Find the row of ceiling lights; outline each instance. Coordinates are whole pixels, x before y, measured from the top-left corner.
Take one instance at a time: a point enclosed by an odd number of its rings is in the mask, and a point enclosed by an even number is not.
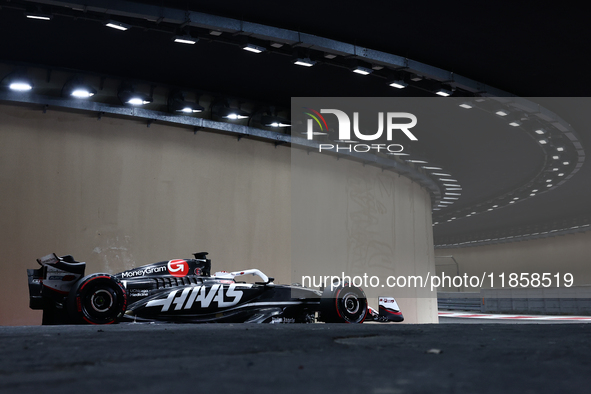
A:
[[[418,167],[430,174],[432,178],[442,184],[445,190],[444,195],[434,210],[438,210],[449,206],[458,200],[462,189],[457,180],[450,178],[451,174],[437,171],[443,171],[442,167],[431,166],[427,161],[409,158],[402,161]],[[89,84],[85,83],[81,76],[76,75],[65,82],[60,92],[63,98],[86,99],[91,98],[97,94],[97,90]],[[1,86],[17,92],[25,93],[33,90],[34,85],[23,69],[19,69],[7,75],[0,83]],[[205,108],[195,103],[186,102],[183,92],[174,89],[170,94],[168,100],[168,107],[170,112],[187,114],[203,112]],[[133,85],[123,80],[119,87],[117,95],[122,104],[139,105],[147,104],[153,101],[151,95],[136,92]],[[222,118],[233,120],[248,119],[252,114],[242,109],[229,107],[226,101],[222,100],[212,103],[211,112]],[[287,119],[272,115],[262,115],[259,122],[268,127],[291,127],[291,122]],[[401,152],[387,152],[394,156],[408,156],[409,154]],[[346,141],[335,140],[339,142],[354,144],[358,142],[351,140]],[[315,135],[327,135],[330,133],[314,131]]]
[[[526,118],[521,119],[519,112],[512,112],[505,108],[499,108],[494,110],[494,114],[500,117],[508,120],[508,125],[514,127],[526,127],[525,121],[530,119]],[[541,145],[547,145],[550,141],[549,135],[548,131],[544,128],[536,124],[530,126],[531,130],[536,134],[537,138],[536,137],[537,142]],[[475,103],[469,102],[464,102],[458,105],[465,109],[472,109],[476,107]],[[562,152],[564,149],[564,147],[557,147],[557,151]],[[486,99],[477,99],[476,102],[484,102]]]
[[[430,174],[442,187],[443,191],[443,195],[439,202],[433,209],[433,211],[438,211],[443,208],[447,208],[449,207],[458,201],[461,195],[462,188],[456,179],[451,178],[451,174],[438,171],[444,171],[442,167],[440,167],[431,165],[425,160],[406,159],[406,163],[419,164],[422,169],[430,173]]]
[[[434,172],[432,176],[437,177],[444,188],[444,195],[434,210],[437,211],[450,206],[458,200],[462,189],[457,180],[449,178],[441,178],[441,176],[451,176],[447,174]],[[123,103],[134,105],[143,105],[148,104],[152,101],[150,96],[138,94],[133,91],[133,87],[129,86],[125,88],[120,88],[118,96]],[[203,107],[193,103],[187,103],[182,96],[178,95],[169,102],[169,109],[172,105],[171,112],[194,113],[203,111]],[[392,88],[403,89],[410,85],[407,81],[419,82],[424,78],[415,74],[405,74],[397,72],[395,77],[390,79],[388,83]],[[365,76],[372,74],[375,70],[381,70],[381,66],[366,67],[355,60],[350,68],[352,72]],[[295,65],[306,67],[313,67],[317,63],[308,56],[302,56],[301,52],[297,51],[292,60]],[[242,49],[252,53],[259,54],[264,52],[268,49],[244,39],[242,45]],[[225,108],[222,117],[229,119],[243,119],[248,118],[248,114],[241,110],[235,111]],[[193,45],[199,40],[187,33],[183,35],[175,35],[172,41],[182,44]],[[128,30],[132,26],[115,20],[109,20],[104,23],[106,27],[122,31]],[[452,95],[454,90],[450,85],[441,84],[432,92],[443,97]],[[96,90],[79,88],[71,92],[72,96],[78,98],[87,98],[95,94]],[[272,127],[290,127],[289,121],[279,120],[274,119],[265,125]],[[27,14],[27,17],[38,19],[51,20],[51,15]],[[419,164],[429,164],[424,160],[406,159],[406,163]],[[420,166],[425,170],[443,170],[439,167],[426,166]],[[210,29],[209,34],[213,36],[220,36],[222,32]],[[337,55],[326,53],[323,56],[327,59],[334,59]],[[279,48],[284,45],[280,43],[271,43],[270,47]],[[408,155],[405,153],[389,153],[398,156]],[[30,85],[19,85],[23,88],[31,89]],[[354,143],[354,141],[344,141],[342,142]]]
[[[89,84],[84,82],[83,78],[79,76],[75,76],[66,81],[62,88],[61,93],[62,97],[68,97],[76,99],[87,99],[97,95],[97,90]],[[179,90],[172,90],[168,98],[168,108],[169,112],[187,115],[204,112],[205,108],[197,103],[187,101],[183,92]],[[152,93],[150,95],[137,91],[132,83],[123,80],[118,89],[117,95],[121,103],[136,106],[148,104],[153,102]],[[1,81],[0,85],[16,92],[24,93],[33,90],[34,84],[23,69],[19,69],[9,74]],[[217,102],[212,107],[212,113],[222,118],[232,120],[240,120],[250,118],[253,114],[242,109],[230,107],[226,101],[222,100]],[[267,127],[282,128],[291,127],[291,122],[287,119],[272,114],[261,116],[261,123]]]
[[[409,86],[409,82],[418,82],[424,80],[422,76],[415,74],[404,73],[399,71],[391,73],[388,79],[388,85],[397,89],[403,89]],[[378,65],[373,65],[357,60],[349,60],[349,69],[353,72],[359,75],[366,76],[384,68]],[[299,66],[307,67],[311,67],[317,64],[317,61],[311,59],[310,55],[297,47],[292,58],[292,63]],[[253,53],[258,54],[265,52],[268,48],[263,45],[253,42],[247,38],[240,37],[240,44],[243,50]],[[446,97],[450,96],[455,93],[455,88],[445,83],[439,83],[429,91],[439,96]],[[177,43],[191,45],[196,44],[200,39],[192,36],[187,31],[185,34],[172,36],[172,40]],[[111,19],[103,22],[106,27],[121,31],[125,31],[130,29],[132,25]],[[39,12],[24,12],[27,18],[50,21],[53,17],[51,14]],[[324,59],[330,60],[335,59],[337,55],[329,53],[323,53]],[[268,46],[278,49],[285,45],[277,42],[271,42]],[[215,30],[209,30],[209,35],[214,36],[221,36],[223,32]],[[135,105],[141,105],[149,103],[144,100],[134,100]]]
[[[437,211],[450,206],[460,199],[462,188],[456,179],[450,178],[452,174],[441,172],[444,168],[433,165],[429,165],[429,162],[423,159],[407,158],[402,160],[405,162],[421,168],[425,172],[443,188],[443,195],[439,202],[434,206],[433,211]],[[344,140],[338,138],[338,134],[331,130],[321,130],[314,127],[312,134],[316,136],[325,136],[330,140],[334,142],[350,145],[359,143],[359,141],[350,139]],[[392,156],[410,156],[410,153],[398,152],[392,152],[385,150],[384,154]],[[368,146],[367,151],[374,149],[381,152],[378,148],[372,148]],[[307,135],[307,131],[302,131],[301,135]]]
[[[446,217],[441,217],[442,221],[435,221],[432,225],[437,225],[444,221],[449,222],[459,219],[469,217],[481,213],[489,212],[502,207],[508,206],[526,198],[534,197],[538,194],[550,189],[565,176],[568,169],[574,165],[574,160],[569,159],[565,147],[561,145],[557,146],[552,145],[550,134],[546,129],[535,124],[529,127],[535,136],[537,136],[536,140],[545,151],[553,160],[548,162],[546,170],[537,181],[519,191],[519,197],[504,196],[493,200],[486,204],[481,204],[477,210],[469,209],[449,215]],[[518,114],[505,108],[493,109],[494,114],[502,118],[510,117],[507,124],[512,127],[524,127],[525,125]],[[458,106],[465,109],[472,109],[477,106],[472,102],[463,102]],[[477,99],[476,102],[483,103],[485,99]]]

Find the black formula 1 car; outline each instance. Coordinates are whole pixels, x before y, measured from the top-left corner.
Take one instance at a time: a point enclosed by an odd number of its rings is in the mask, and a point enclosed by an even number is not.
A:
[[[203,323],[217,322],[274,323],[310,323],[318,321],[327,322],[360,323],[369,320],[381,322],[402,321],[403,317],[393,297],[379,297],[379,312],[369,307],[363,290],[347,283],[316,290],[296,285],[275,285],[273,279],[256,269],[233,272],[217,272],[211,276],[211,260],[206,258],[207,252],[194,253],[194,259],[177,259],[146,265],[116,274],[98,273],[84,276],[86,263],[77,261],[70,255],[59,257],[53,253],[37,260],[41,268],[27,270],[30,296],[30,309],[43,309],[43,324],[109,324],[121,321],[136,322],[153,321]],[[249,283],[236,281],[236,277],[255,274],[262,282]]]

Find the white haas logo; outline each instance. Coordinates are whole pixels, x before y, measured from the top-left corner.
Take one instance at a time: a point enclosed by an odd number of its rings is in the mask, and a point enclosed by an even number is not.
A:
[[[212,301],[216,302],[219,308],[232,306],[237,304],[242,297],[243,292],[235,289],[236,284],[231,284],[226,290],[222,284],[214,284],[208,292],[208,286],[195,286],[184,288],[180,295],[176,297],[178,290],[171,291],[166,299],[159,299],[150,301],[145,305],[148,307],[162,306],[161,312],[168,312],[173,303],[175,305],[174,310],[178,311],[182,309],[191,309],[195,303],[200,303],[200,308],[208,308]],[[232,298],[230,301],[225,301],[225,297]]]

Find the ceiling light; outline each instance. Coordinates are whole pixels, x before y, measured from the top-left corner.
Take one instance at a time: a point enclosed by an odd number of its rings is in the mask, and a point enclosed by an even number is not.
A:
[[[88,98],[94,96],[96,93],[96,91],[92,91],[88,89],[86,89],[80,88],[82,89],[77,89],[71,92],[71,96],[77,98]]]
[[[186,36],[175,36],[173,37],[173,41],[177,43],[188,44],[192,45],[196,43],[198,40],[198,38],[194,38],[189,35],[184,35]]]
[[[298,58],[294,60],[294,64],[306,67],[310,67],[314,65],[315,65],[316,62],[311,60],[310,58]]]
[[[439,88],[435,93],[435,94],[443,97],[447,97],[451,95],[452,95],[453,92],[451,90],[443,88]]]
[[[558,155],[554,155],[553,157],[552,155],[552,159],[557,160],[559,159],[559,156]]]
[[[98,91],[91,86],[83,82],[82,78],[76,76],[67,81],[64,85],[61,93],[63,97],[88,98],[94,96]]]
[[[356,67],[352,69],[353,72],[362,75],[368,75],[372,73],[373,71],[372,69],[360,66],[356,66]]]
[[[261,53],[267,50],[266,49],[266,48],[254,44],[248,43],[243,46],[244,51],[245,50],[254,53]]]
[[[409,155],[409,154],[401,152],[384,152],[389,155],[401,156],[405,156]]]
[[[548,184],[547,187],[552,187],[553,185],[552,184]]]
[[[559,173],[558,176],[560,177],[564,176],[564,173]]]
[[[454,184],[442,184],[445,186],[450,186],[451,187],[458,186],[460,185]]]
[[[142,93],[136,92],[134,87],[131,83],[127,82],[122,82],[118,90],[118,97],[123,104],[140,105],[144,105],[152,102],[153,101],[152,97]]]
[[[124,31],[128,30],[131,26],[127,24],[111,20],[106,23],[105,22],[105,26],[118,30]]]
[[[459,105],[459,106],[466,109],[470,109],[474,107],[469,103],[466,102]]]
[[[451,176],[451,174],[439,173],[432,173],[432,175],[437,176]]]
[[[277,128],[290,127],[291,125],[290,121],[284,118],[279,117],[275,116],[263,116],[261,119],[261,124],[268,127],[273,127]]]
[[[125,103],[133,105],[143,105],[147,104],[151,102],[150,100],[142,97],[136,96],[132,97],[130,97]]]
[[[565,150],[564,149],[563,147],[557,147],[557,151],[561,152]]]
[[[513,204],[515,203],[515,201],[511,201],[508,203]]]
[[[459,196],[462,194],[460,193],[455,193],[445,192],[446,195],[455,195]]]
[[[415,74],[411,74],[410,79],[415,82],[421,81],[423,78],[422,76]]]
[[[275,48],[279,48],[283,47],[284,44],[282,43],[274,42],[270,44],[270,46]]]
[[[400,89],[402,89],[408,86],[408,83],[407,83],[402,80],[396,80],[389,83],[389,86]]]
[[[566,161],[561,164],[565,165],[567,165],[571,164],[567,161]]]
[[[446,188],[446,190],[451,191],[460,191],[463,189],[461,188],[448,188],[450,187]]]
[[[325,53],[324,56],[325,58],[329,59],[333,59],[337,57],[337,55],[329,53]]]
[[[452,182],[457,182],[457,180],[453,179],[444,178],[440,178],[441,181]]]
[[[546,182],[553,182],[551,181],[553,180],[550,179],[546,180]]]
[[[535,196],[536,194],[535,193],[531,193],[530,196]]]
[[[492,208],[496,208],[499,206],[497,205],[493,205]]]
[[[496,110],[495,114],[503,117],[508,115],[509,113],[510,112],[504,109],[501,109],[497,111]]]
[[[25,16],[30,19],[43,20],[48,21],[52,19],[53,15],[49,14],[37,13],[27,12],[26,11]]]
[[[232,108],[225,106],[217,107],[215,111],[217,115],[223,118],[233,120],[237,120],[246,119],[250,117],[250,113],[241,109],[237,108]]]
[[[406,160],[406,162],[413,163],[423,164],[427,164],[428,163],[427,161],[411,159],[407,159],[409,160]]]
[[[233,120],[245,119],[249,116],[240,114],[240,113],[233,112],[231,113],[230,113],[223,117],[225,118]]]
[[[443,199],[450,200],[457,200],[460,198],[454,197],[443,197]]]
[[[560,169],[558,168],[553,168],[552,171],[557,171]]]
[[[9,84],[9,88],[12,90],[17,91],[28,91],[32,89],[32,85],[29,83],[25,81],[16,81]]]
[[[544,139],[538,141],[540,142],[538,143],[543,144],[547,144],[547,141]]]
[[[513,122],[512,120],[509,124],[510,126],[517,127],[521,126],[521,122],[514,120]]]
[[[442,168],[438,167],[422,166],[421,168],[429,170],[442,170]]]
[[[204,108],[197,103],[186,101],[185,97],[183,92],[177,90],[172,92],[169,96],[168,103],[168,108],[169,112],[173,113],[177,113],[190,114],[203,112]]]
[[[210,30],[209,33],[210,35],[215,36],[219,36],[223,33],[220,31],[214,30]]]
[[[539,129],[535,130],[535,134],[536,133],[540,135],[545,134],[546,131],[543,129]]]
[[[1,86],[7,87],[11,90],[20,92],[24,92],[29,91],[33,88],[33,84],[26,74],[25,70],[21,69],[8,74],[1,82]]]

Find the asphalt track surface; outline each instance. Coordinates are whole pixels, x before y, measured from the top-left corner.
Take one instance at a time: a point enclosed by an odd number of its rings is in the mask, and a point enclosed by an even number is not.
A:
[[[591,385],[591,324],[518,324],[443,324],[435,325],[374,324],[352,325],[338,324],[278,325],[230,324],[186,325],[166,324],[120,324],[109,326],[54,326],[0,327],[0,393],[7,393],[221,393],[559,393],[589,393]]]

